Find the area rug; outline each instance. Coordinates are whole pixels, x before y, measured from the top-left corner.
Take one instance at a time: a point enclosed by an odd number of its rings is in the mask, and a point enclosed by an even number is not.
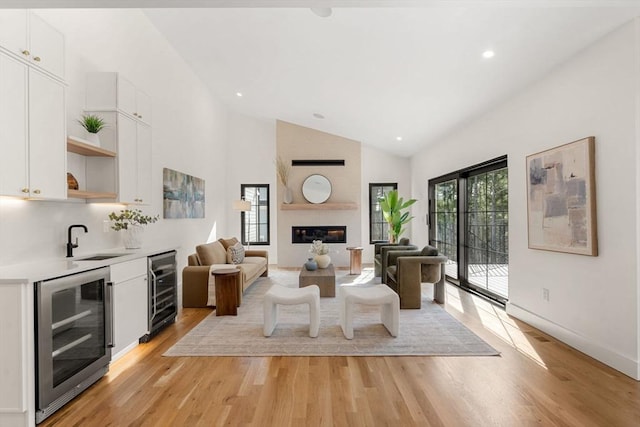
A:
[[[400,310],[400,325],[398,337],[391,337],[380,321],[379,308],[357,304],[354,316],[354,340],[345,339],[338,321],[338,298],[321,298],[320,305],[321,322],[319,336],[315,338],[309,338],[309,314],[307,305],[279,306],[279,317],[277,327],[270,338],[263,337],[263,296],[273,284],[297,288],[298,271],[274,270],[269,273],[270,277],[259,279],[245,291],[237,316],[217,316],[214,311],[164,354],[164,356],[396,356],[493,356],[499,353],[434,302],[424,289],[421,310]],[[379,278],[372,278],[372,271],[359,276],[350,276],[344,271],[336,271],[337,284],[357,283],[364,286],[378,283]]]

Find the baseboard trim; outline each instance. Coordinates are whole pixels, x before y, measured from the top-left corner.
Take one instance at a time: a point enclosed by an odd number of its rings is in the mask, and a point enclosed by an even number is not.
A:
[[[640,380],[640,363],[611,350],[603,347],[578,334],[512,303],[508,302],[506,305],[506,312],[510,315],[529,324],[534,327],[548,334],[570,346],[611,367],[636,380]]]

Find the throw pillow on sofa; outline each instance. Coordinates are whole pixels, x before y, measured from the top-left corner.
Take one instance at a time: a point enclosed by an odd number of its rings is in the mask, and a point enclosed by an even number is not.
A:
[[[233,245],[227,248],[227,263],[238,264],[243,263],[245,256],[245,252],[244,248],[241,243],[238,242]]]
[[[225,250],[228,250],[228,248],[234,245],[239,242],[238,241],[237,238],[233,237],[232,237],[228,239],[221,238],[217,240],[223,245],[223,246]]]

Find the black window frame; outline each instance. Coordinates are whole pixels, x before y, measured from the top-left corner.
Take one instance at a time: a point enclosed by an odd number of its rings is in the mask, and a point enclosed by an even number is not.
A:
[[[389,182],[385,183],[369,183],[369,243],[372,244],[388,241],[388,238],[374,239],[374,224],[382,223],[386,224],[383,218],[380,210],[380,221],[374,221],[374,202],[377,203],[377,194],[374,200],[373,190],[379,188],[383,188],[383,192],[385,187],[391,187],[395,190],[397,190],[398,186],[397,182]]]
[[[256,219],[255,221],[249,223],[249,226],[253,225],[257,231],[259,229],[260,224],[266,224],[266,241],[247,241],[246,230],[247,223],[251,217],[245,212],[241,212],[241,227],[240,240],[243,245],[252,245],[257,246],[266,245],[270,245],[270,224],[271,220],[270,209],[270,184],[241,184],[241,199],[245,200],[246,192],[246,188],[256,188],[256,193],[258,188],[262,188],[266,189],[266,200],[258,200],[257,204],[255,200],[251,200],[251,207]],[[259,206],[266,206],[266,221],[262,222],[261,214]],[[256,236],[260,235],[256,232]]]

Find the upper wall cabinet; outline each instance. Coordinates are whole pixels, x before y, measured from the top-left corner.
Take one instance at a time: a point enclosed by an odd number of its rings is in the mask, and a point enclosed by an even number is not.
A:
[[[113,72],[95,72],[87,74],[86,87],[86,104],[85,109],[88,111],[103,111],[116,110],[131,117],[136,120],[149,124],[151,123],[151,102],[149,96],[140,90],[120,74]]]
[[[2,155],[0,159],[0,195],[49,199],[66,199],[65,170],[66,162],[64,116],[65,106],[64,87],[61,83],[30,67],[26,64],[0,52],[0,151]]]
[[[21,9],[0,9],[0,46],[9,53],[28,62],[32,65],[64,81],[64,58],[65,54],[64,49],[65,44],[64,35],[33,12]]]

